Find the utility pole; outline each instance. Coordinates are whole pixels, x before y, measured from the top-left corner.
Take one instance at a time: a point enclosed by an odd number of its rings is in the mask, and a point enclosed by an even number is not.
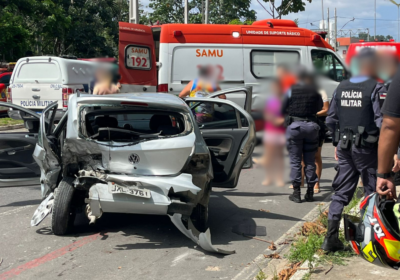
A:
[[[129,23],[132,23],[139,24],[139,5],[138,0],[129,0]]]
[[[188,16],[189,18],[188,9],[189,9],[188,4],[188,0],[185,0],[184,13],[184,23],[187,24],[188,24]]]
[[[331,40],[330,27],[329,12],[329,6],[327,9],[327,26],[328,24],[327,28],[328,38],[328,42],[329,44]]]
[[[325,28],[324,15],[323,0],[321,1],[322,5],[322,23],[323,31],[325,31]]]
[[[209,0],[205,0],[205,24],[208,24],[209,8]]]
[[[374,41],[376,38],[376,0],[374,0],[375,9],[374,18]]]
[[[336,7],[334,11],[335,23],[335,48],[334,48],[336,53],[337,49],[337,11]]]
[[[397,6],[398,10],[398,33],[397,42],[400,42],[400,34],[399,36],[400,30],[399,32],[400,28],[399,23],[400,25],[399,19],[400,13],[399,15],[400,3],[395,2],[394,0],[390,0],[390,2],[391,2]]]

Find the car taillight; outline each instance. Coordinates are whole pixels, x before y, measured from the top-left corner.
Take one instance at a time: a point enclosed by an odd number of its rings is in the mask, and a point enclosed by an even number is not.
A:
[[[74,93],[72,88],[62,88],[62,95],[63,107],[66,108],[68,107],[68,103],[69,95]]]
[[[12,103],[12,89],[9,87],[8,86],[7,93],[7,102]]]
[[[161,84],[157,86],[157,92],[168,92],[168,84]]]

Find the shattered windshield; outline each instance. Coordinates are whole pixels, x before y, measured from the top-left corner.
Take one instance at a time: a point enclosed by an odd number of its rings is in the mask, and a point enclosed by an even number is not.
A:
[[[178,112],[162,110],[157,110],[130,108],[114,106],[84,106],[80,113],[81,123],[81,133],[90,139],[101,141],[128,142],[133,142],[144,139],[153,139],[178,136],[186,134],[191,131],[191,126],[188,122],[189,118],[183,114]]]

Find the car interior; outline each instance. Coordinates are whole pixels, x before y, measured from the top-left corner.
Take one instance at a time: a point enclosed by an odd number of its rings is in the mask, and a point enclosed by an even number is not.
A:
[[[86,113],[85,118],[87,136],[102,141],[114,141],[127,142],[136,140],[146,135],[155,135],[163,137],[178,135],[185,131],[185,124],[184,117],[180,113],[154,110],[135,110],[134,112],[131,110],[97,110]]]

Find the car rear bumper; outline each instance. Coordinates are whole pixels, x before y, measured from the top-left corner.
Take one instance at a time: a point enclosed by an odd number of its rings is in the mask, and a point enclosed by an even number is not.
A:
[[[120,193],[116,194],[109,191],[109,187],[107,183],[98,183],[93,185],[89,190],[89,196],[86,201],[90,206],[93,215],[99,217],[103,213],[122,213],[141,214],[164,215],[173,212],[177,212],[185,214],[190,213],[194,205],[187,203],[175,202],[169,196],[171,188],[175,193],[191,191],[195,195],[202,190],[193,184],[192,179],[192,175],[188,174],[181,174],[175,177],[167,176],[148,176],[136,177],[124,175],[110,175],[106,178],[108,182],[123,182],[123,184],[128,186],[130,182],[138,184],[142,188],[149,190],[151,193],[151,198],[146,198]]]
[[[27,114],[18,110],[9,109],[8,111],[8,115],[11,119],[20,120],[31,120],[34,118]],[[67,112],[61,109],[56,111],[55,120],[60,120],[63,115]],[[37,113],[42,114],[40,113],[44,110],[42,109],[29,109]]]

